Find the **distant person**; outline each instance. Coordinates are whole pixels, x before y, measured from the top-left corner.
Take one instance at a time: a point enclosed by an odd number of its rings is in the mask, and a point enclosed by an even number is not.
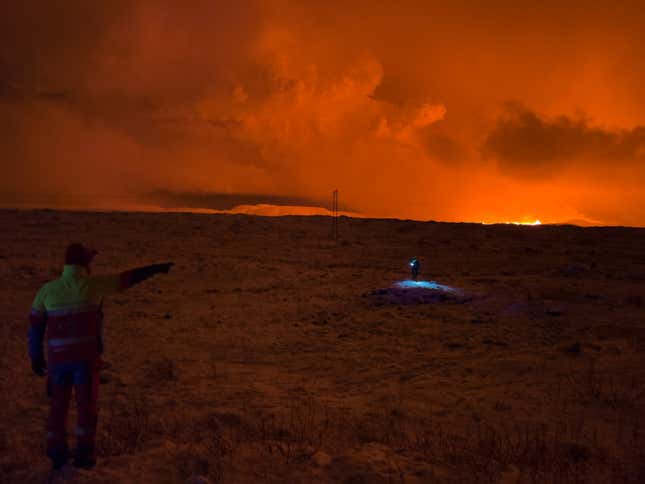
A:
[[[50,410],[47,426],[47,454],[52,461],[54,471],[59,469],[68,461],[68,448],[66,434],[66,423],[71,393],[75,390],[78,419],[76,428],[77,448],[74,465],[83,468],[91,468],[96,464],[95,439],[97,423],[97,397],[98,393],[102,316],[101,304],[103,296],[129,288],[158,273],[168,273],[173,263],[154,264],[111,275],[91,275],[91,262],[97,253],[76,242],[67,247],[64,268],[61,277],[44,285],[37,294],[32,306],[28,336],[29,355],[34,373],[42,377],[47,376],[47,392],[50,399]],[[49,369],[44,356],[43,344],[46,335]]]
[[[410,261],[409,263],[411,272],[411,276],[412,280],[416,281],[417,280],[420,268],[420,264],[418,259],[417,257],[413,257]]]

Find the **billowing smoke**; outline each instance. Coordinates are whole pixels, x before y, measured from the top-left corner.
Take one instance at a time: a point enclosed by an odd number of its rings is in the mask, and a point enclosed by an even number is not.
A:
[[[482,8],[471,4],[448,6],[443,2],[400,2],[388,6],[366,2],[245,2],[116,0],[98,5],[78,0],[50,3],[31,0],[0,6],[0,145],[4,175],[0,181],[0,204],[80,205],[125,208],[144,205],[229,207],[229,203],[324,206],[334,188],[340,189],[343,208],[369,215],[448,220],[514,220],[533,216],[547,222],[583,218],[604,223],[645,224],[645,199],[637,188],[645,179],[643,168],[643,103],[640,31],[645,26],[636,3],[619,9],[600,3],[595,14],[576,1],[565,7],[549,1],[520,8],[502,1]],[[602,192],[603,206],[595,202]]]
[[[583,170],[612,172],[617,170],[643,167],[645,163],[645,126],[639,126],[632,129],[611,130],[591,125],[586,119],[576,119],[566,116],[560,116],[554,119],[544,119],[537,114],[517,104],[509,104],[507,112],[497,123],[487,137],[483,147],[484,156],[499,160],[502,171],[521,177],[528,176],[544,177],[557,176],[565,169],[576,167]]]

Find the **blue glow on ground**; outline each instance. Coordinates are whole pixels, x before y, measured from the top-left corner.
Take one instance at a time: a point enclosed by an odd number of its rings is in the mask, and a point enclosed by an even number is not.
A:
[[[439,289],[439,285],[433,281],[423,281],[407,280],[403,280],[405,281],[396,282],[394,285],[401,288],[420,288],[435,289]]]
[[[398,288],[409,289],[418,288],[429,289],[452,292],[456,290],[449,286],[443,285],[438,283],[434,281],[425,281],[405,280],[394,283],[394,286]]]

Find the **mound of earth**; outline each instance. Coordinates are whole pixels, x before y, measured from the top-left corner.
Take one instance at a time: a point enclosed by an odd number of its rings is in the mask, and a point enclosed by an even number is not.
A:
[[[448,301],[453,302],[466,302],[472,298],[460,289],[438,283],[434,281],[422,281],[406,280],[398,282],[387,288],[378,289],[371,292],[370,296],[374,298],[377,305],[389,304],[402,305],[408,305],[429,304]]]

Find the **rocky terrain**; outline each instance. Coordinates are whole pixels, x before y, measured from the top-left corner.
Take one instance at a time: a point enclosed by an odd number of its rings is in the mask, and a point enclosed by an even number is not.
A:
[[[114,272],[149,263],[171,260],[177,264],[168,276],[159,277],[105,300],[106,382],[100,387],[99,462],[95,471],[65,470],[55,481],[81,483],[283,482],[412,483],[501,482],[645,482],[645,229],[461,224],[341,218],[339,241],[331,240],[331,223],[328,217],[260,217],[240,215],[31,211],[0,211],[0,468],[3,482],[34,483],[47,481],[50,466],[44,455],[44,423],[48,405],[43,381],[32,374],[26,351],[27,315],[39,285],[60,275],[65,245],[76,240],[98,248],[94,273]],[[459,290],[444,297],[409,297],[392,285],[408,277],[407,260],[416,255],[422,262],[421,278]]]

